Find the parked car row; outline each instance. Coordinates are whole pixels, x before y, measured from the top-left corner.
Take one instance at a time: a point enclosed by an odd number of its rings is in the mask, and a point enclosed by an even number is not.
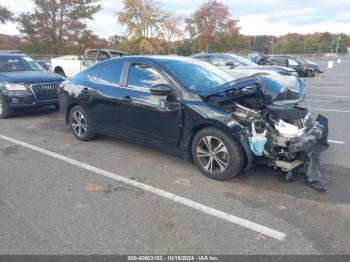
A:
[[[22,54],[0,55],[1,111],[2,118],[7,117],[10,109],[16,106],[23,105],[27,106],[59,103],[66,122],[77,139],[84,141],[92,140],[99,134],[115,137],[167,151],[193,161],[203,174],[213,179],[222,180],[230,179],[260,163],[280,169],[285,172],[288,180],[301,176],[305,178],[307,185],[322,192],[326,189],[320,179],[319,155],[327,149],[328,123],[326,117],[320,116],[313,120],[308,110],[299,104],[304,98],[305,81],[292,74],[276,73],[270,74],[258,72],[250,76],[237,79],[227,70],[222,70],[219,65],[214,65],[196,58],[164,56],[127,56],[109,59],[93,64],[71,78],[62,82],[63,77],[43,70],[34,60]]]
[[[294,56],[286,55],[252,55],[251,57],[257,64],[262,65],[278,66],[287,67],[294,69],[296,71],[300,77],[314,77],[318,74],[319,74],[324,72],[321,70],[319,65],[309,60]]]
[[[236,78],[240,78],[249,76],[254,75],[262,74],[277,75],[292,75],[296,76],[299,74],[293,69],[288,67],[276,66],[265,66],[259,65],[249,60],[237,55],[229,53],[205,53],[203,54],[198,54],[193,56],[193,57],[210,63],[221,68]]]

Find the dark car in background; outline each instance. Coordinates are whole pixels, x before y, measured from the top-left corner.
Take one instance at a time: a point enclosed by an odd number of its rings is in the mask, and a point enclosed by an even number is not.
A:
[[[210,63],[214,65],[219,67],[235,77],[236,78],[240,78],[258,74],[279,75],[298,75],[294,69],[286,67],[279,66],[259,65],[247,59],[235,54],[229,53],[204,53],[193,55],[193,57]]]
[[[93,139],[97,133],[115,137],[165,150],[193,160],[202,173],[211,178],[219,180],[227,180],[239,174],[242,169],[247,170],[256,163],[262,163],[279,168],[288,173],[303,173],[310,179],[312,172],[318,172],[318,156],[327,146],[327,120],[320,115],[315,122],[310,118],[308,110],[297,104],[303,100],[305,81],[295,76],[280,76],[260,75],[236,80],[229,74],[215,66],[197,59],[180,57],[160,56],[135,56],[112,59],[96,64],[61,84],[59,94],[61,110],[74,135],[79,139],[84,141]]]
[[[257,62],[258,64],[265,65],[274,65],[288,67],[292,68],[298,72],[299,76],[304,77],[313,77],[317,74],[322,73],[322,71],[318,65],[312,61],[297,57],[288,55],[272,55],[270,56],[262,56]]]
[[[0,118],[8,118],[14,110],[21,108],[50,105],[54,105],[58,106],[58,86],[65,78],[54,73],[44,70],[35,60],[24,54],[18,53],[14,54],[10,52],[0,52]]]

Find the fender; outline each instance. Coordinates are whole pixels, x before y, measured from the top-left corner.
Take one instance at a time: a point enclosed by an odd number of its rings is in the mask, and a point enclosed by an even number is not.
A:
[[[250,149],[248,139],[246,133],[246,128],[239,123],[227,112],[221,109],[209,106],[198,99],[197,101],[186,101],[186,105],[183,105],[183,110],[188,112],[182,115],[186,117],[182,121],[183,123],[181,131],[180,143],[179,147],[183,154],[185,159],[191,159],[191,152],[192,140],[196,133],[200,130],[207,127],[215,127],[234,139],[240,144],[246,159],[244,170],[247,170],[252,167],[254,158]]]

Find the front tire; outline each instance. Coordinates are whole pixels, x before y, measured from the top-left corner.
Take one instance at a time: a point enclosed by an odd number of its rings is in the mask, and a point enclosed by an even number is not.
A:
[[[216,128],[209,127],[198,132],[195,136],[192,143],[192,154],[193,160],[202,173],[206,176],[213,179],[222,181],[231,179],[239,174],[243,166],[244,162],[243,154],[241,148],[235,140]]]
[[[74,136],[80,140],[85,141],[89,141],[95,138],[95,133],[92,132],[92,129],[91,122],[85,110],[80,106],[74,106],[71,111],[70,113],[69,124],[74,135]]]
[[[9,117],[10,117],[11,113],[11,112],[6,103],[3,97],[2,96],[1,94],[0,97],[0,119],[5,119]]]

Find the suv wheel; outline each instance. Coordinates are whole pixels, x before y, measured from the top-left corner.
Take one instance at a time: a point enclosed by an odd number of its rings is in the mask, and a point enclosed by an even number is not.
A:
[[[219,130],[215,128],[206,128],[198,132],[193,139],[192,148],[192,154],[194,162],[204,175],[210,178],[218,180],[228,180],[238,175],[243,167],[244,161],[242,150],[235,140]]]
[[[94,139],[95,135],[91,130],[91,126],[90,121],[87,114],[84,109],[80,106],[76,106],[74,107],[73,107],[70,113],[70,118],[69,120],[70,126],[74,135],[80,140],[87,141]]]
[[[1,119],[5,119],[9,117],[10,115],[10,109],[8,108],[6,103],[2,96],[0,94],[0,117]]]

